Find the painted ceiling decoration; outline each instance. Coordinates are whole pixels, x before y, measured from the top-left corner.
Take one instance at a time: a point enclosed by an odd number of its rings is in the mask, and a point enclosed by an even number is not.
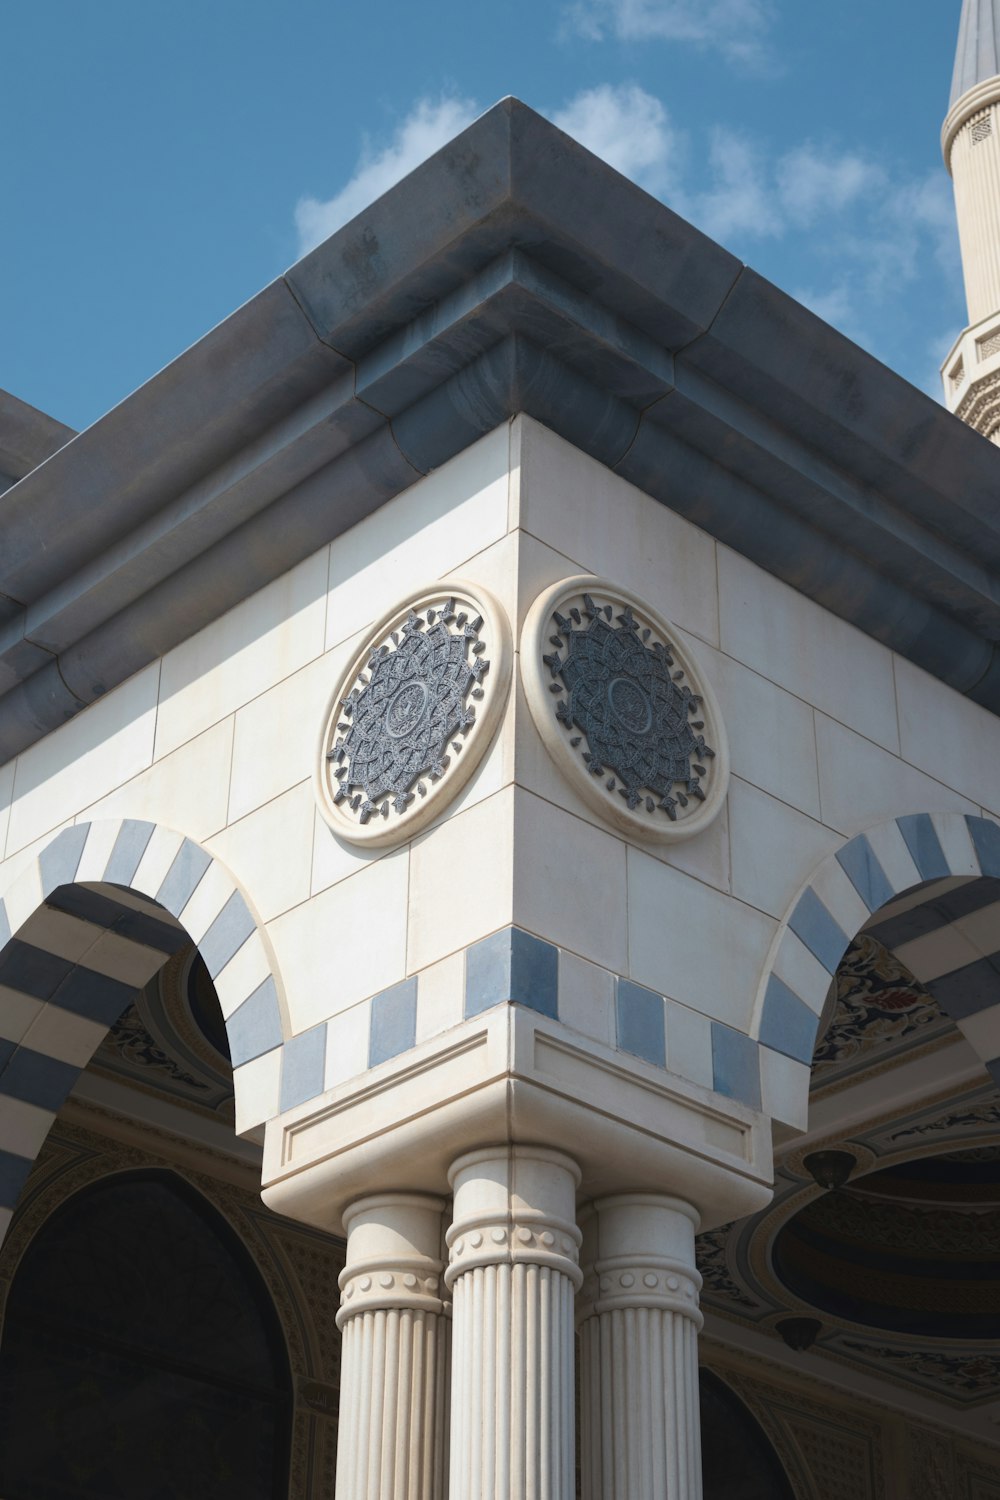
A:
[[[822,1323],[814,1351],[892,1381],[932,1393],[957,1406],[978,1406],[999,1398],[1000,1388],[1000,1093],[987,1081],[950,1100],[931,1103],[879,1123],[839,1143],[857,1157],[857,1167],[846,1186],[828,1192],[817,1185],[803,1162],[810,1148],[791,1152],[777,1169],[774,1201],[762,1214],[698,1237],[698,1264],[704,1278],[702,1302],[706,1310],[776,1336],[776,1324],[788,1316],[816,1316]]]
[[[870,932],[862,931],[854,938],[840,964],[833,983],[832,1008],[826,1029],[816,1048],[812,1068],[811,1095],[842,1087],[873,1067],[896,1062],[929,1044],[936,1044],[955,1034],[955,1024],[943,1015],[936,1000],[919,983],[887,946]]]
[[[230,1121],[234,1118],[233,1082],[227,1039],[217,996],[208,971],[195,946],[189,944],[179,951],[111,1027],[91,1060],[90,1071]]]

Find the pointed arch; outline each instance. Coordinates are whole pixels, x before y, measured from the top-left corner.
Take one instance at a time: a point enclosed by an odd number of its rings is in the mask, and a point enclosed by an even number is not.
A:
[[[261,1060],[279,1050],[287,1033],[284,1004],[273,958],[262,924],[226,867],[186,835],[148,822],[126,818],[74,824],[62,831],[34,857],[0,899],[0,1239],[6,1229],[22,1185],[58,1111],[107,1030],[177,950],[191,941],[197,945],[218,993],[232,1058],[238,1129],[248,1130],[277,1112],[277,1066],[261,1068]]]
[[[757,994],[751,1034],[762,1048],[798,1066],[799,1110],[789,1123],[804,1123],[810,1065],[828,989],[844,953],[858,931],[864,926],[895,952],[963,1033],[994,1079],[1000,1083],[1000,824],[974,815],[918,813],[894,818],[853,837],[819,866],[797,897],[776,934]]]

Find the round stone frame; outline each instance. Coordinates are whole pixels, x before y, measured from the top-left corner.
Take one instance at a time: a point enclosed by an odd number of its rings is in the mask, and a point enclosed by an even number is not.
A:
[[[314,789],[322,816],[334,833],[348,843],[380,848],[405,842],[439,816],[473,776],[493,738],[507,701],[512,671],[512,649],[509,623],[502,605],[485,587],[464,580],[445,581],[407,595],[367,633],[363,644],[339,678],[324,713],[314,771]],[[344,703],[378,649],[400,637],[412,614],[425,618],[429,609],[436,615],[453,600],[458,612],[483,621],[478,637],[484,644],[483,657],[490,665],[476,685],[483,693],[475,702],[474,721],[450,737],[446,769],[435,778],[429,774],[415,778],[413,798],[401,813],[388,804],[385,815],[380,809],[363,823],[348,799],[337,800],[337,765],[329,756],[344,721]]]
[[[723,807],[729,783],[729,750],[724,725],[714,693],[676,628],[634,592],[593,575],[578,575],[563,580],[543,591],[531,606],[522,630],[520,661],[522,681],[531,716],[548,753],[576,791],[601,817],[635,839],[659,842],[678,842],[698,835],[712,823]],[[686,806],[679,799],[674,821],[652,797],[654,808],[649,810],[645,794],[634,808],[629,806],[614,767],[609,762],[600,776],[592,775],[583,757],[590,743],[577,725],[569,727],[557,717],[558,698],[551,658],[559,632],[553,616],[580,604],[583,594],[589,594],[598,605],[612,604],[616,617],[627,608],[649,640],[663,642],[672,657],[672,677],[679,673],[683,682],[700,701],[697,711],[705,742],[714,752],[703,780],[704,801],[688,795]]]

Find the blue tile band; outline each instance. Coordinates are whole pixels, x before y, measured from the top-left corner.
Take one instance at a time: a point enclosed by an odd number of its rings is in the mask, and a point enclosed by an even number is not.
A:
[[[417,978],[413,977],[375,996],[370,1003],[368,1066],[373,1067],[412,1048],[416,1040]]]
[[[758,1044],[745,1035],[719,1022],[712,1022],[712,1037],[713,1080],[715,1091],[757,1110],[761,1109],[761,1092]]]
[[[929,814],[917,814],[898,818],[897,825],[922,880],[929,881],[948,877],[951,873],[932,819]]]
[[[253,1060],[281,1044],[283,1039],[279,1007],[274,978],[269,976],[230,1016],[226,1024],[233,1068]]]
[[[837,852],[836,858],[870,912],[875,911],[890,901],[895,893],[867,838],[863,835],[854,839]]]
[[[791,929],[830,974],[834,973],[848,945],[849,938],[834,919],[825,905],[811,888],[807,888],[797,904],[789,923]]]
[[[617,978],[615,997],[617,1047],[658,1067],[666,1068],[665,1015],[665,1003],[662,996],[623,978]]]
[[[108,882],[130,887],[140,862],[154,831],[153,823],[129,819],[123,823],[116,840],[103,877]]]
[[[64,829],[53,842],[42,851],[38,859],[43,890],[50,891],[74,880],[85,843],[90,831],[90,825],[86,823]]]
[[[811,1064],[819,1019],[800,998],[776,974],[769,977],[765,998],[759,1040],[765,1045],[798,1061]]]
[[[558,947],[518,928],[510,927],[496,932],[467,949],[464,1013],[467,1018],[502,1003],[521,1004],[553,1019],[558,1019]]]
[[[323,1091],[327,1027],[325,1022],[306,1032],[288,1039],[282,1048],[281,1071],[280,1107],[283,1112],[315,1097]]]

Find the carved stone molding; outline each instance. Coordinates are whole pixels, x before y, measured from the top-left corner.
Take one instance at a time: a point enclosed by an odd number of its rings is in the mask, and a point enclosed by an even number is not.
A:
[[[323,817],[336,834],[351,842],[380,846],[404,841],[432,821],[464,786],[488,746],[502,714],[509,686],[511,655],[509,628],[502,605],[478,585],[454,582],[411,594],[376,626],[339,681],[324,718],[316,770],[316,792]]]
[[[547,750],[577,790],[601,816],[633,836],[655,840],[685,840],[704,830],[721,810],[728,786],[729,757],[725,731],[713,692],[673,626],[630,590],[581,574],[547,589],[534,603],[524,624],[520,668],[530,711]]]

